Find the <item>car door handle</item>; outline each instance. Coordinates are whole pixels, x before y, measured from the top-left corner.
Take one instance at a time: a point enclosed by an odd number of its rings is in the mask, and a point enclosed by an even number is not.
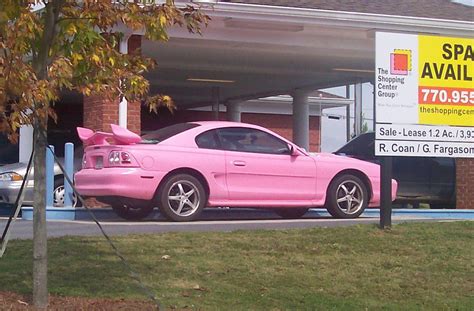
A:
[[[246,162],[244,161],[234,161],[232,162],[234,166],[239,166],[241,167],[246,166]]]

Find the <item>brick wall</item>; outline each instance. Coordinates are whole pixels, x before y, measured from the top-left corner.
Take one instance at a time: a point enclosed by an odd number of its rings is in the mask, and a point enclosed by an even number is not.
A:
[[[470,209],[474,208],[474,193],[473,189],[474,181],[474,159],[456,159],[456,207],[460,209]]]
[[[131,35],[127,42],[128,48],[128,53],[131,54],[137,54],[141,53],[142,36],[140,35]]]

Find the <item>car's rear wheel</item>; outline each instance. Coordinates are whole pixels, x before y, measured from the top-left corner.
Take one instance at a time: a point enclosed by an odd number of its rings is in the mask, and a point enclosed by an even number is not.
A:
[[[193,176],[186,174],[178,174],[168,178],[160,188],[159,195],[159,203],[160,212],[167,218],[171,220],[180,222],[193,220],[199,217],[207,202],[207,196],[204,188],[201,182]]]
[[[276,209],[274,210],[276,214],[283,218],[290,219],[295,219],[300,218],[304,215],[305,215],[309,208],[285,208],[283,209]]]
[[[331,215],[336,218],[356,218],[362,214],[368,204],[368,193],[367,188],[363,181],[356,176],[349,174],[344,174],[334,179],[331,183],[328,189],[326,203],[326,208]]]
[[[153,205],[149,202],[141,202],[124,199],[116,199],[111,204],[112,208],[117,215],[127,220],[140,220],[148,216],[153,210]]]

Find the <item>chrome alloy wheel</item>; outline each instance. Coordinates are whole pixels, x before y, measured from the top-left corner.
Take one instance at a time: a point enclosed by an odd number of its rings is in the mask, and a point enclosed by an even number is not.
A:
[[[168,204],[172,212],[177,215],[185,217],[194,214],[198,208],[200,204],[200,196],[199,191],[195,184],[189,181],[185,180],[180,180],[173,183],[168,192]]]
[[[336,191],[336,200],[338,208],[346,214],[350,215],[356,213],[363,207],[364,203],[364,193],[361,186],[356,182],[351,180],[347,180],[339,185]]]

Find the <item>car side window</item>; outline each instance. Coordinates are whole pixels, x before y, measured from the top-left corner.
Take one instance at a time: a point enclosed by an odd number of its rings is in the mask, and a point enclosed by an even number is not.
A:
[[[284,141],[270,134],[260,130],[249,128],[224,128],[218,130],[218,135],[223,149],[225,150],[245,152],[271,154],[290,154],[291,152],[288,144]]]
[[[212,130],[205,132],[197,136],[195,140],[199,148],[210,149],[221,149],[216,130]]]

